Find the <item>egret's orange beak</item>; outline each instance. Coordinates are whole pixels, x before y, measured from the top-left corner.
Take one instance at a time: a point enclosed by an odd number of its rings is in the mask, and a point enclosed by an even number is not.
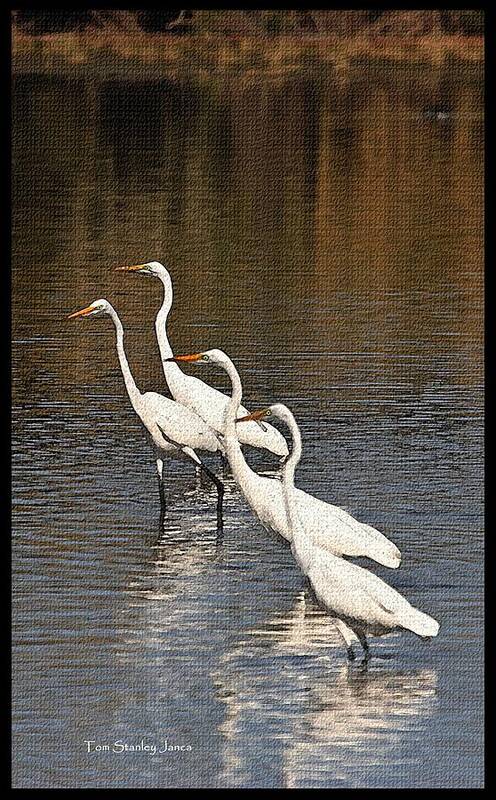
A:
[[[115,271],[120,271],[135,272],[140,270],[147,266],[146,264],[139,264],[141,265],[127,266],[115,268]]]
[[[236,419],[236,423],[240,422],[249,421],[253,420],[259,422],[266,414],[268,409],[261,409],[263,410],[256,411],[241,418]]]
[[[84,317],[88,315],[95,310],[92,306],[89,306],[68,316],[69,319],[79,317]]]
[[[166,362],[195,362],[201,359],[203,354],[198,352],[197,354],[176,356],[171,357],[163,360]]]

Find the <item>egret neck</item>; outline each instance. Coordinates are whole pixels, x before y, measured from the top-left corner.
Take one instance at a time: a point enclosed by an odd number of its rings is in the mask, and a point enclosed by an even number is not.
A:
[[[123,326],[117,313],[113,307],[109,305],[109,312],[114,324],[116,331],[116,340],[118,357],[125,384],[131,403],[135,409],[141,397],[141,393],[136,384],[132,375],[126,355],[124,347],[124,337]]]
[[[222,365],[229,376],[231,383],[231,396],[225,410],[224,419],[224,445],[226,454],[229,461],[232,472],[237,482],[242,486],[244,481],[253,479],[256,475],[247,463],[243,455],[240,443],[239,443],[236,430],[236,419],[242,399],[242,386],[239,374],[236,368],[230,359],[229,359]]]
[[[299,519],[295,494],[294,476],[296,468],[301,458],[302,452],[302,441],[299,428],[292,414],[287,409],[287,414],[281,418],[289,427],[292,438],[292,446],[290,454],[286,460],[281,472],[285,505],[289,528],[291,535],[291,546],[294,555],[298,562],[306,575],[314,560],[315,553],[309,537],[305,535],[304,530]]]
[[[167,330],[167,323],[173,300],[173,294],[172,283],[169,275],[164,269],[164,273],[161,272],[157,274],[164,288],[164,298],[155,320],[155,328],[164,374],[171,393],[175,396],[176,388],[180,385],[182,386],[188,377],[182,371],[178,364],[167,360],[173,356],[173,352],[168,339]]]

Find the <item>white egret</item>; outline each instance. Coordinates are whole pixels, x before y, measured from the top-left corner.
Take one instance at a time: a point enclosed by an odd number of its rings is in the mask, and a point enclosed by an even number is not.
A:
[[[423,638],[435,637],[439,630],[439,623],[427,614],[415,608],[398,592],[377,576],[359,566],[337,557],[318,545],[314,537],[309,537],[301,515],[301,506],[297,501],[297,491],[294,484],[294,472],[303,452],[300,431],[292,413],[284,404],[276,404],[260,412],[255,412],[252,418],[260,420],[274,415],[286,423],[291,433],[293,446],[282,471],[282,482],[287,513],[292,532],[291,546],[293,554],[302,571],[308,578],[318,600],[331,616],[346,645],[349,659],[355,658],[352,646],[353,641],[358,640],[362,646],[366,661],[370,655],[366,635],[380,636],[397,629],[409,630]]]
[[[96,316],[104,314],[110,316],[116,329],[116,347],[120,365],[129,398],[134,409],[146,429],[156,454],[156,461],[159,483],[162,519],[165,509],[165,493],[163,477],[163,464],[165,455],[185,456],[193,461],[208,477],[215,484],[218,496],[217,509],[217,526],[222,529],[222,509],[224,488],[222,482],[201,460],[196,453],[196,449],[214,452],[221,450],[220,442],[210,427],[192,411],[178,403],[155,392],[141,393],[135,382],[129,366],[124,347],[124,334],[121,320],[112,305],[106,299],[99,299],[79,311],[72,314],[68,318]]]
[[[175,400],[194,411],[216,431],[222,434],[225,412],[229,399],[226,395],[197,378],[184,373],[177,364],[171,363],[170,359],[173,354],[167,335],[167,319],[172,306],[173,296],[172,282],[169,272],[160,262],[152,261],[140,265],[117,268],[117,271],[131,272],[146,277],[159,278],[164,288],[164,299],[155,319],[155,328],[165,377],[170,391]],[[288,452],[284,437],[273,426],[253,422],[243,427],[238,437],[242,444],[264,449],[282,457],[286,456]],[[248,414],[246,408],[240,408],[241,413]]]
[[[237,437],[236,420],[242,397],[242,387],[240,377],[231,359],[222,351],[215,349],[197,354],[173,357],[169,360],[199,364],[211,363],[222,367],[231,379],[232,394],[225,413],[223,446],[234,477],[252,510],[266,528],[279,534],[290,542],[292,535],[287,516],[282,486],[279,479],[259,475],[249,467],[244,457]],[[399,566],[401,559],[400,551],[391,541],[373,527],[362,523],[340,508],[325,502],[299,489],[295,489],[295,496],[305,533],[317,544],[338,556],[368,557],[385,566],[395,568]],[[248,422],[238,426],[239,431]]]

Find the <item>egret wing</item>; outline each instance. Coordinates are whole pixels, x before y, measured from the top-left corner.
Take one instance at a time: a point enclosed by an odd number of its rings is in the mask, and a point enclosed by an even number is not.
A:
[[[220,444],[215,434],[207,424],[196,414],[188,408],[175,401],[153,392],[149,392],[144,397],[149,411],[167,439],[182,446],[213,451],[220,449]]]
[[[194,376],[187,376],[184,386],[175,387],[174,394],[177,400],[200,416],[205,422],[219,433],[224,431],[226,408],[231,398]],[[281,456],[287,455],[288,451],[284,437],[277,429],[265,422],[261,425],[254,421],[250,421],[238,426],[238,435],[240,443],[268,449]],[[243,406],[239,406],[238,416],[248,415],[249,411]]]
[[[357,565],[330,556],[321,549],[320,554],[310,569],[308,575],[319,599],[330,609],[342,616],[368,622],[386,623],[389,617],[404,613],[411,608],[410,604],[394,589],[377,576]]]
[[[299,489],[295,489],[296,497],[301,522],[305,529],[315,540],[318,545],[337,555],[346,555],[354,557],[363,556],[368,557],[388,567],[395,568],[399,566],[401,559],[401,553],[394,543],[389,540],[386,536],[371,526],[361,523],[341,508],[325,502]]]

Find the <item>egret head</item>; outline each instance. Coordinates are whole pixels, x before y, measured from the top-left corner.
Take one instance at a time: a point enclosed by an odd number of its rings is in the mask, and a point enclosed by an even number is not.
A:
[[[204,364],[208,363],[212,364],[223,365],[230,363],[230,359],[223,351],[216,349],[212,349],[205,352],[188,355],[176,356],[163,360],[174,362],[185,362],[195,364]]]
[[[253,412],[240,418],[236,419],[236,423],[251,421],[260,421],[272,416],[273,412],[272,407],[269,407]]]
[[[112,310],[112,307],[108,301],[104,299],[100,299],[95,301],[88,306],[79,311],[69,315],[69,318],[84,317],[99,315],[104,314],[110,314]]]
[[[287,406],[279,402],[268,407],[251,413],[236,420],[237,423],[249,421],[253,420],[258,421],[262,421],[270,417],[277,417],[288,424],[294,421],[294,416]]]
[[[281,465],[290,465],[293,470],[301,458],[302,446],[300,432],[294,416],[288,407],[281,403],[277,403],[263,409],[258,410],[240,418],[236,419],[236,423],[241,423],[253,420],[260,424],[268,418],[272,418],[276,417],[285,423],[292,435],[293,445],[292,453],[289,456],[287,451],[281,460]]]
[[[142,264],[131,266],[117,267],[116,271],[130,272],[145,277],[153,277],[161,279],[163,282],[170,281],[169,273],[164,265],[157,261],[151,261]]]

